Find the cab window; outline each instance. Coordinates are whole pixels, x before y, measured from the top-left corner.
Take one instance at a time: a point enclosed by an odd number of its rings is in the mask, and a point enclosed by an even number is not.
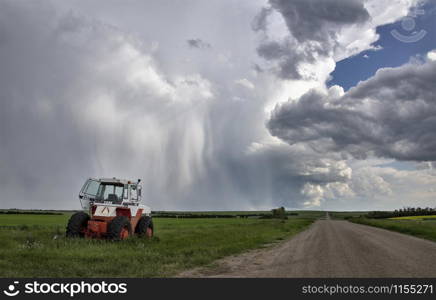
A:
[[[115,204],[117,204],[121,202],[123,197],[124,191],[123,193],[124,188],[124,185],[109,183],[102,183],[99,188],[98,193],[97,199],[101,201],[107,202],[111,202]]]
[[[89,180],[86,187],[85,186],[84,193],[91,196],[95,196],[97,194],[99,187],[100,183],[97,181],[93,180]]]

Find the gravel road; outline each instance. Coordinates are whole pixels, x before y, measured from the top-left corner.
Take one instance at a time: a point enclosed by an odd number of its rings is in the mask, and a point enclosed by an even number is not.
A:
[[[181,273],[179,277],[309,277],[313,278],[320,277],[377,277],[436,277],[436,243],[406,235],[373,227],[351,223],[346,221],[330,220],[327,214],[326,219],[317,221],[308,229],[289,240],[272,247],[251,251],[238,256],[228,257],[218,261],[216,268],[195,269]]]

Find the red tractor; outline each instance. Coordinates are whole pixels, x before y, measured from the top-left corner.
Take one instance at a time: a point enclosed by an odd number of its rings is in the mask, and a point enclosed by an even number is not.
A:
[[[140,204],[142,188],[140,184],[140,179],[136,182],[114,178],[110,179],[103,178],[99,179],[90,178],[85,183],[80,192],[79,196],[83,210],[72,215],[67,225],[66,232],[66,237],[79,237],[118,240],[123,240],[134,234],[151,238],[153,235],[153,225],[150,208]]]

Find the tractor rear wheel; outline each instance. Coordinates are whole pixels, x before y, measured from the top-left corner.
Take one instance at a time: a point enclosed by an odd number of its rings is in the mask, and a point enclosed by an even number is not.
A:
[[[130,221],[127,217],[123,216],[116,216],[108,225],[107,235],[109,239],[116,240],[123,240],[130,236],[132,232]]]
[[[66,237],[72,238],[77,237],[84,237],[84,234],[87,227],[87,223],[90,218],[89,215],[84,212],[78,212],[74,214],[73,214],[69,220],[69,221],[66,228]]]
[[[140,236],[145,236],[149,238],[153,237],[154,230],[153,225],[152,218],[149,216],[142,216],[138,222],[138,223],[135,229],[135,233]]]

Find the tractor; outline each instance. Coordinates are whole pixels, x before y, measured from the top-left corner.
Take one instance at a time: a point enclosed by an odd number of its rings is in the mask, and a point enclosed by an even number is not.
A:
[[[66,232],[67,237],[91,238],[117,240],[123,240],[134,234],[143,237],[151,238],[154,234],[150,208],[144,205],[140,204],[141,198],[142,187],[139,180],[135,182],[128,180],[113,178],[103,178],[97,179],[93,178],[89,178],[85,183],[80,191],[79,196],[83,210],[72,215],[67,225]]]

